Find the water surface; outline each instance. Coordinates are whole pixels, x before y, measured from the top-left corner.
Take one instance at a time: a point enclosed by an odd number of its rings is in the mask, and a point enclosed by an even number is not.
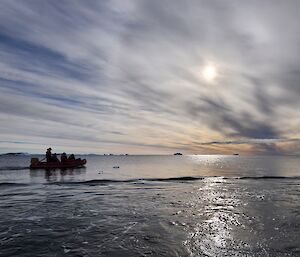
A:
[[[223,156],[87,156],[87,168],[68,170],[38,170],[30,171],[27,167],[31,159],[27,156],[0,156],[0,256],[300,256],[300,158],[289,156]]]

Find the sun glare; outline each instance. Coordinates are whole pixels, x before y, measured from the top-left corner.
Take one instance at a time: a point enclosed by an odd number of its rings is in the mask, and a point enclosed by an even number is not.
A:
[[[204,67],[202,71],[202,75],[205,80],[209,82],[210,82],[214,81],[217,76],[217,71],[215,66],[211,65],[208,65]]]

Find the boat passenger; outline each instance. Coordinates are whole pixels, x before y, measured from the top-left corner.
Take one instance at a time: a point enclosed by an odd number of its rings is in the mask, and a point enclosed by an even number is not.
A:
[[[46,152],[46,160],[47,162],[51,162],[52,160],[52,155],[51,150],[53,149],[49,148],[48,148]]]
[[[64,151],[61,155],[61,162],[64,163],[66,162],[68,158],[67,159],[67,155]]]
[[[68,159],[69,160],[75,160],[75,158],[74,154],[71,154]]]
[[[57,155],[55,152],[52,156],[52,162],[60,162],[58,158],[57,159]]]

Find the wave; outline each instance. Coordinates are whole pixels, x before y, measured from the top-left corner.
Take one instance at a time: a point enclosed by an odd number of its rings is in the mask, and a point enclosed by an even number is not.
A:
[[[300,179],[300,177],[298,176],[289,177],[283,176],[252,176],[254,177],[248,176],[244,176],[246,177],[238,177],[234,179],[242,179],[257,180],[261,180],[276,179],[296,179],[296,180]]]
[[[295,177],[273,176],[268,176],[252,177],[248,176],[242,177],[223,177],[217,176],[205,177],[188,176],[184,177],[180,177],[162,178],[145,178],[135,179],[121,180],[103,179],[99,179],[83,181],[71,182],[54,182],[50,184],[63,185],[69,184],[72,185],[76,184],[97,185],[102,185],[118,183],[136,183],[141,184],[149,182],[185,182],[201,180],[210,179],[214,179],[212,178],[218,179],[218,182],[220,182],[219,178],[220,179],[231,180],[260,180],[277,179],[281,179],[300,180],[300,177]]]
[[[102,179],[98,179],[82,181],[74,181],[54,182],[44,183],[44,185],[88,185],[92,186],[99,185],[103,185],[123,183],[142,184],[153,182],[177,182],[182,183],[191,181],[217,179],[216,182],[221,183],[222,179],[227,180],[278,180],[300,180],[300,176],[289,177],[281,176],[257,176],[231,177],[209,176],[204,177],[188,176],[182,177],[158,178],[148,178],[130,179],[124,180]],[[18,183],[14,183],[4,182],[0,183],[0,187],[5,186],[24,186],[30,184]],[[214,183],[214,180],[210,181]]]
[[[26,186],[29,184],[21,183],[16,183],[6,182],[2,182],[1,184],[0,182],[0,187],[4,187],[19,186]]]
[[[196,177],[190,176],[187,176],[183,177],[179,177],[163,178],[158,178],[150,179],[146,179],[144,180],[153,181],[186,181],[201,180],[205,178],[206,177]]]
[[[14,170],[25,170],[30,168],[27,166],[21,166],[23,167],[19,166],[3,166],[5,167],[0,167],[0,171],[11,170],[9,171]]]
[[[133,179],[121,180],[103,179],[99,179],[83,181],[67,182],[54,182],[50,184],[54,184],[59,185],[64,184],[83,184],[94,185],[101,184],[120,183],[141,183],[152,182],[156,182],[179,181],[177,182],[184,181],[192,181],[204,179],[204,177],[193,177],[187,176],[185,177],[181,177],[161,178],[147,178]]]

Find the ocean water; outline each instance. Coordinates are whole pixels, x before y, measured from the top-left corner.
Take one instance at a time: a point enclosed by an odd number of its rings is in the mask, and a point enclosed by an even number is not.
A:
[[[87,160],[86,168],[67,170],[28,170],[31,156],[0,156],[0,256],[163,256],[300,256],[300,157],[290,156],[195,156],[86,156]]]

